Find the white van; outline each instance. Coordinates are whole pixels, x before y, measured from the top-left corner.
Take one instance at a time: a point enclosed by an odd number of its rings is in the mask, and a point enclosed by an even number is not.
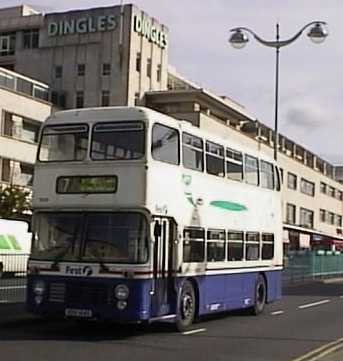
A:
[[[26,275],[27,263],[31,246],[31,234],[28,230],[29,226],[27,222],[14,220],[0,219],[0,279],[4,273],[8,273],[22,275]]]

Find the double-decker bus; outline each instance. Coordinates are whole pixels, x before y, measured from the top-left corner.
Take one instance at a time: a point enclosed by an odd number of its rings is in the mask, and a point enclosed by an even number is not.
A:
[[[46,120],[41,132],[34,179],[33,206],[34,210],[32,251],[29,263],[27,306],[29,311],[42,315],[54,315],[68,318],[138,322],[173,319],[179,331],[188,328],[197,317],[205,314],[247,307],[254,314],[262,313],[266,303],[279,299],[281,292],[282,248],[282,230],[279,170],[270,157],[256,149],[245,147],[234,139],[212,135],[190,124],[142,107],[109,107],[63,111],[54,114]]]

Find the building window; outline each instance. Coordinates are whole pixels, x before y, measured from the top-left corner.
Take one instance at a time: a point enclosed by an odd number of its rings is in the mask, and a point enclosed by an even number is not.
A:
[[[110,91],[108,90],[103,90],[101,96],[101,106],[105,107],[110,105]]]
[[[315,194],[315,185],[314,183],[307,180],[303,178],[302,177],[301,182],[300,189],[302,193],[306,194],[313,197]]]
[[[185,228],[183,233],[184,237],[183,244],[183,262],[203,262],[205,254],[205,233],[204,229]]]
[[[262,236],[262,259],[264,260],[268,260],[273,259],[274,255],[274,235],[272,234],[263,233]]]
[[[322,182],[320,182],[320,192],[324,194],[328,193],[327,192],[327,187],[326,183]]]
[[[332,197],[335,197],[335,188],[331,186],[329,186],[328,189],[328,195]]]
[[[55,68],[55,78],[57,79],[62,78],[63,74],[63,67],[60,65],[56,65]]]
[[[203,140],[201,138],[191,135],[187,133],[183,133],[182,138],[183,148],[183,164],[185,168],[201,171],[202,172],[204,168]]]
[[[292,173],[288,173],[287,184],[289,189],[296,190],[297,188],[297,177],[296,175]]]
[[[206,170],[208,174],[224,177],[224,147],[220,145],[216,144],[212,142],[206,141]]]
[[[230,148],[226,148],[226,174],[227,178],[238,181],[242,181],[243,179],[243,158],[242,153],[237,151]]]
[[[336,226],[341,227],[342,227],[342,216],[338,215],[336,215]]]
[[[85,76],[85,64],[77,64],[77,75],[80,76]]]
[[[158,124],[154,124],[152,132],[152,144],[151,148],[152,156],[155,160],[178,165],[180,156],[179,153],[179,132],[175,129],[164,125]]]
[[[287,203],[286,208],[286,223],[289,224],[293,225],[296,224],[296,206],[293,204]]]
[[[23,31],[23,47],[26,49],[34,48],[38,48],[39,46],[39,29],[29,29],[31,30],[27,30]]]
[[[77,91],[76,94],[76,108],[83,108],[84,106],[84,92],[82,91]]]
[[[245,180],[248,184],[257,185],[259,184],[259,174],[258,159],[252,156],[246,155],[245,156]]]
[[[30,142],[37,143],[38,141],[38,136],[40,127],[40,123],[36,121],[5,111],[4,114],[4,120],[2,132],[3,135]]]
[[[10,33],[0,33],[0,56],[4,56],[13,55],[15,54],[16,38],[16,33],[14,32]]]
[[[139,72],[141,71],[141,54],[139,51],[136,56],[136,71]]]
[[[10,176],[11,172],[10,159],[4,158],[2,158],[1,161],[1,180],[5,182],[10,182]]]
[[[260,183],[263,188],[272,189],[274,189],[274,169],[273,164],[270,163],[262,160],[260,162]]]
[[[337,200],[343,201],[341,200],[343,200],[343,194],[341,190],[340,192],[337,188],[335,196]]]
[[[284,177],[284,172],[283,168],[278,168],[280,173],[281,182],[283,185]]]
[[[324,209],[320,209],[320,221],[324,223],[325,221],[326,223],[326,211]]]
[[[333,212],[329,212],[328,215],[328,223],[332,225],[336,224],[335,223],[335,214]]]
[[[246,244],[245,242],[246,250],[246,260],[258,260],[260,256],[260,240],[259,233],[255,232],[247,232],[246,235]]]
[[[223,230],[208,230],[207,233],[207,262],[225,261],[225,231]]]
[[[302,226],[308,228],[313,228],[314,212],[310,210],[304,208],[300,208],[300,226]]]
[[[229,231],[227,235],[228,245],[227,244],[228,255],[227,257],[228,261],[239,261],[243,260],[244,256],[244,246],[243,239],[244,241],[244,236],[243,232],[231,231]]]
[[[107,76],[111,74],[111,64],[107,63],[103,63],[105,64],[102,64],[102,74],[103,76]]]
[[[34,167],[34,166],[30,164],[21,163],[19,164],[20,170],[20,174],[13,180],[15,183],[15,184],[23,186],[31,186],[33,185]]]
[[[147,77],[151,78],[152,70],[152,62],[151,58],[148,58],[147,61]]]
[[[157,69],[157,82],[161,82],[161,64],[158,64]]]

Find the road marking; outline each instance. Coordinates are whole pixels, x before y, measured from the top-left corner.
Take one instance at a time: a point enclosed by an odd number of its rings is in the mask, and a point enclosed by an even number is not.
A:
[[[9,303],[9,301],[7,300],[0,300],[0,303]]]
[[[339,298],[343,298],[343,295],[340,295]]]
[[[306,304],[298,306],[299,309],[303,309],[316,306],[330,302],[330,300],[328,299],[324,299],[326,300],[323,300],[316,302],[308,304]]]
[[[343,347],[343,338],[341,338],[337,340],[324,345],[309,352],[303,355],[292,360],[293,361],[314,361],[319,360],[323,357],[333,352],[342,347]]]
[[[182,334],[185,335],[189,335],[197,333],[204,332],[208,329],[205,328],[200,328],[202,329],[197,329],[183,332]]]
[[[26,288],[26,284],[25,286],[12,286],[0,287],[0,290],[17,289],[19,289]]]
[[[280,315],[284,313],[284,311],[281,310],[277,311],[271,312],[271,315]]]

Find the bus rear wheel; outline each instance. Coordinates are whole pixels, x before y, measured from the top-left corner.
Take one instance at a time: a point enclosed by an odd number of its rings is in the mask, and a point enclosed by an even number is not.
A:
[[[263,313],[265,307],[267,295],[266,283],[264,278],[261,274],[257,277],[255,285],[254,304],[255,305],[250,308],[251,314],[256,315]]]
[[[178,300],[177,308],[176,323],[176,327],[178,331],[182,332],[186,330],[191,326],[194,321],[196,308],[196,300],[194,288],[190,281],[185,281],[180,292]]]

